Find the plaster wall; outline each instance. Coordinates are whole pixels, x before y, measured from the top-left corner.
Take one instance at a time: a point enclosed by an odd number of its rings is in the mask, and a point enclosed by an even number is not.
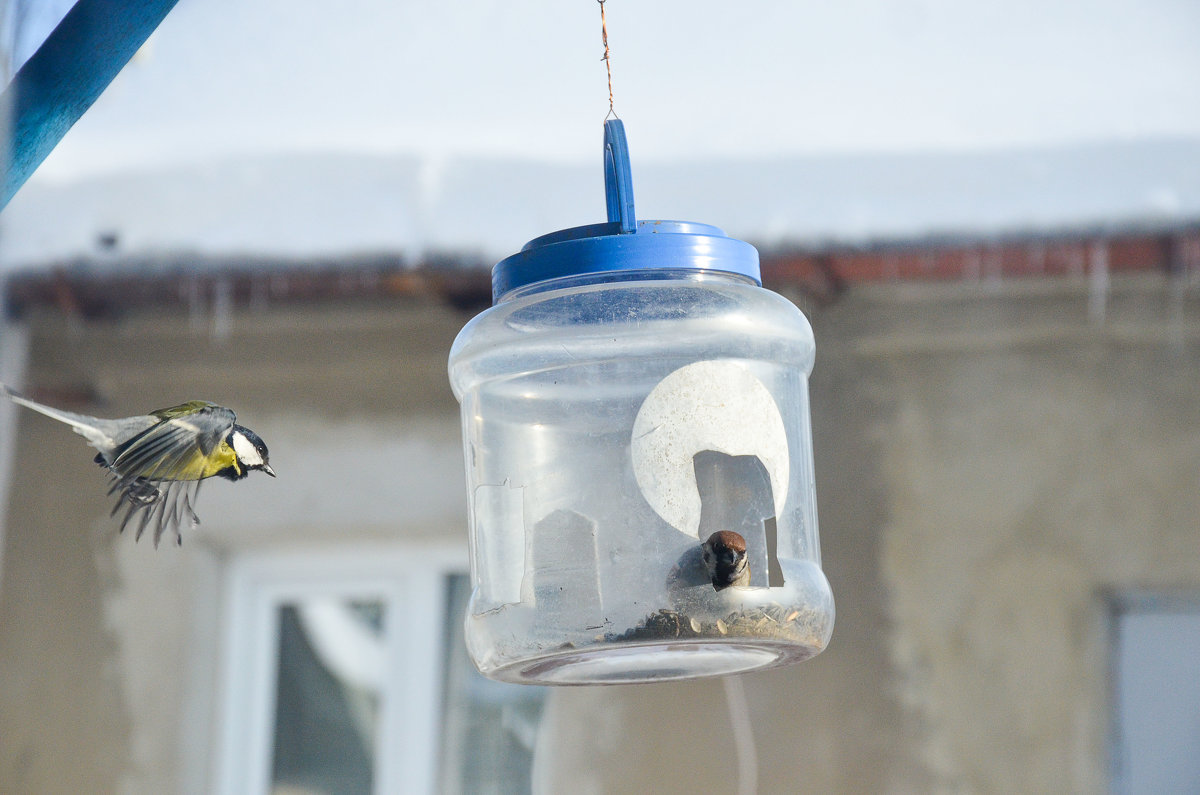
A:
[[[1111,771],[1110,595],[1137,588],[1200,590],[1200,307],[1194,286],[1151,276],[1115,279],[1107,295],[1090,295],[1084,280],[856,288],[839,303],[811,310],[819,351],[812,381],[816,465],[824,567],[834,587],[838,612],[832,643],[818,658],[793,668],[743,677],[756,739],[758,792],[1107,792]],[[538,771],[546,792],[739,791],[729,711],[719,682],[627,688],[554,691]],[[1104,322],[1092,320],[1098,300],[1105,301]]]
[[[48,312],[28,318],[29,385],[62,396],[97,394],[103,399],[77,401],[72,410],[118,417],[199,397],[236,408],[241,421],[268,439],[277,480],[256,475],[240,483],[205,482],[197,507],[202,523],[176,549],[167,537],[159,549],[117,532],[104,493],[107,483],[85,442],[60,424],[27,411],[18,415],[6,551],[0,598],[0,790],[6,793],[211,792],[222,620],[226,613],[221,578],[230,560],[244,551],[419,541],[465,548],[463,475],[457,413],[445,376],[445,352],[465,317],[426,305],[375,307],[359,305],[306,311],[251,311],[231,317],[140,315],[96,325]]]
[[[1106,791],[1110,724],[1108,596],[1128,588],[1200,589],[1200,296],[1195,285],[1146,275],[1112,278],[1100,322],[1084,279],[1026,280],[1016,283],[856,287],[828,306],[805,306],[817,333],[818,360],[811,384],[823,562],[838,601],[837,625],[828,651],[801,666],[742,677],[755,741],[758,792]],[[108,402],[82,409],[116,416],[199,396],[237,407],[240,419],[264,434],[280,477],[206,487],[198,507],[203,523],[178,550],[116,536],[103,495],[103,478],[82,441],[58,425],[25,412],[18,423],[0,592],[0,792],[205,792],[211,770],[215,643],[224,609],[217,584],[226,562],[243,549],[409,538],[466,540],[456,409],[443,370],[449,345],[466,316],[416,301],[402,306],[325,306],[235,312],[216,332],[208,317],[132,316],[100,326],[42,313],[29,318],[29,384],[48,389],[93,385]],[[657,686],[553,689],[538,740],[535,777],[546,792],[736,792],[738,776],[726,690],[717,680]]]

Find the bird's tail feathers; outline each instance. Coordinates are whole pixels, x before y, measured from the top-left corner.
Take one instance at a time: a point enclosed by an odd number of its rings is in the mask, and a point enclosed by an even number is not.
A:
[[[100,428],[106,421],[99,418],[58,409],[37,402],[25,397],[0,381],[0,391],[7,395],[16,403],[56,420],[70,425],[75,432],[83,436],[94,446],[101,449],[112,446],[113,442],[109,435]]]

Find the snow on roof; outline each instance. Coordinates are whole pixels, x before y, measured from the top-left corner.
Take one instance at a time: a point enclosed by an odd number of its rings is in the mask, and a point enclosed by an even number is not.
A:
[[[200,258],[228,255],[296,258],[387,251],[419,257],[435,251],[473,252],[486,261],[502,258],[533,237],[554,230],[603,220],[605,210],[601,167],[462,158],[430,163],[413,158],[333,154],[226,160],[167,170],[97,176],[71,183],[31,180],[0,216],[0,272],[86,255],[193,254]],[[1168,140],[998,152],[819,157],[763,160],[632,163],[638,218],[680,219],[715,224],[733,236],[767,246],[955,235],[996,235],[1087,226],[1172,225],[1200,218],[1200,140]]]

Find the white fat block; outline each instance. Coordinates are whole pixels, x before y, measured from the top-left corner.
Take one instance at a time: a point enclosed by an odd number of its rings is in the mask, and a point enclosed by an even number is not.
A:
[[[735,361],[700,361],[675,370],[657,384],[643,402],[633,425],[631,450],[634,473],[641,492],[656,513],[677,530],[699,539],[702,508],[694,461],[697,454],[710,451],[732,457],[757,456],[769,479],[775,517],[779,515],[787,498],[789,471],[787,435],[780,411],[767,387],[748,369]]]

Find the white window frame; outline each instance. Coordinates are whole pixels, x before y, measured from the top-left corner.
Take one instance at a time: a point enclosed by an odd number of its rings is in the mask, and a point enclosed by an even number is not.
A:
[[[305,597],[334,595],[347,599],[380,600],[385,604],[384,622],[388,671],[381,694],[379,721],[375,743],[374,793],[433,793],[437,785],[442,696],[447,576],[468,571],[466,552],[461,546],[405,544],[381,546],[363,545],[325,549],[247,552],[234,557],[226,568],[224,588],[225,612],[223,647],[218,689],[219,709],[214,791],[223,795],[266,795],[270,792],[279,638],[279,606]]]

